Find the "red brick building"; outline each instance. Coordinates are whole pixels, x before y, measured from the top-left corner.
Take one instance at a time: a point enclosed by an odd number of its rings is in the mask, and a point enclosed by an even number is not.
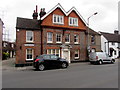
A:
[[[21,18],[17,18],[16,33],[16,65],[21,64],[25,64],[28,62],[32,61],[36,56],[36,55],[47,54],[54,54],[60,57],[65,58],[70,62],[75,61],[85,61],[87,56],[87,44],[86,39],[87,39],[86,35],[86,31],[87,29],[85,20],[82,17],[75,7],[71,8],[67,13],[60,4],[58,4],[53,8],[47,13],[46,13],[44,8],[42,9],[39,15],[40,15],[40,19],[36,19],[38,18],[37,6],[36,5],[36,10],[34,10],[33,17],[33,19]]]

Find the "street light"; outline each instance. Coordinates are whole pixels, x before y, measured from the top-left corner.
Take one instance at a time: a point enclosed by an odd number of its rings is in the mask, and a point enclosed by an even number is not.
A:
[[[87,25],[88,23],[88,47],[87,48],[89,53],[90,51],[90,47],[89,43],[90,45],[89,36],[89,32],[90,28],[89,27],[89,19],[93,16],[99,13],[96,12],[93,14],[89,17],[88,17],[87,21],[88,21]]]

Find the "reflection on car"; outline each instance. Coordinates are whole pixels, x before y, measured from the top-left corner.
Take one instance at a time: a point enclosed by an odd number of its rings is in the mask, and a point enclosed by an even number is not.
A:
[[[35,58],[33,62],[33,67],[40,70],[41,71],[45,70],[46,69],[51,67],[62,68],[67,68],[69,65],[68,61],[65,59],[57,57],[59,56],[48,54],[43,54],[45,55],[41,55]]]

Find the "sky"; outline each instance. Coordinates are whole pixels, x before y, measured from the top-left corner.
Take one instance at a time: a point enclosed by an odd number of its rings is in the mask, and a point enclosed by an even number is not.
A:
[[[105,32],[113,33],[114,31],[118,29],[118,4],[119,0],[2,0],[0,3],[0,19],[1,17],[4,23],[4,30],[8,32],[6,33],[10,33],[9,34],[10,41],[14,41],[16,38],[16,21],[17,17],[29,18],[32,19],[33,9],[34,11],[37,4],[38,6],[38,10],[39,12],[41,8],[45,8],[46,12],[47,12],[53,8],[53,7],[59,3],[60,3],[67,13],[67,11],[68,11],[74,6],[79,12],[85,20],[87,22],[88,17],[95,13],[96,12],[98,12],[98,14],[90,18],[89,27],[98,32],[98,31]]]

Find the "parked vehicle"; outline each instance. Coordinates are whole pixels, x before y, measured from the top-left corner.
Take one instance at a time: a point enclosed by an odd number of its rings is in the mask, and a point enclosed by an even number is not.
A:
[[[115,61],[115,59],[111,58],[109,55],[104,52],[91,52],[89,56],[89,60],[91,64],[97,64],[110,63],[114,63]]]
[[[47,68],[53,67],[60,68],[67,68],[69,65],[68,61],[62,58],[57,57],[59,56],[53,55],[43,54],[45,55],[41,55],[35,58],[33,62],[33,67],[40,70],[41,71],[42,71]]]

